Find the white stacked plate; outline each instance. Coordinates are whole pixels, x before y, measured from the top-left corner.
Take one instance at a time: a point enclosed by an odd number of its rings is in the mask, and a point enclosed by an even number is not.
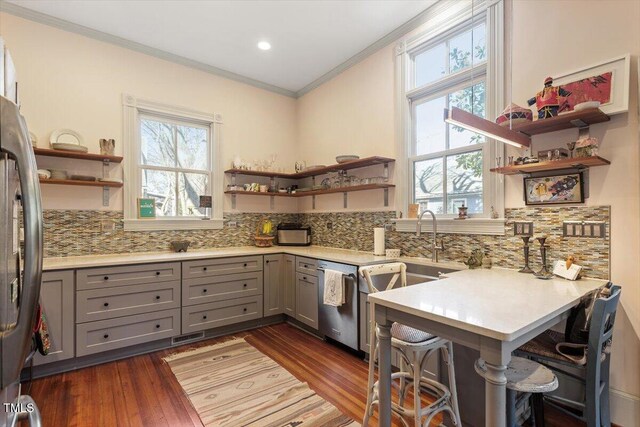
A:
[[[336,157],[336,162],[339,164],[351,161],[358,160],[360,157],[356,155],[341,155]]]
[[[89,149],[85,146],[67,143],[51,143],[52,148],[56,150],[69,151],[87,153]]]

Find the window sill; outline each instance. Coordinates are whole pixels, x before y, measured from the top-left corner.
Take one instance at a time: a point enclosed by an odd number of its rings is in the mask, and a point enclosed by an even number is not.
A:
[[[209,220],[195,219],[124,219],[124,231],[146,231],[169,230],[192,230],[215,229],[222,229],[224,225],[224,220],[221,218],[213,218]]]
[[[437,220],[437,227],[438,233],[457,234],[494,235],[505,235],[505,218],[496,219],[486,218],[471,218],[464,220],[456,220],[452,218],[443,218]],[[416,233],[417,219],[395,219],[397,232],[407,232]],[[426,217],[422,219],[421,231],[424,233],[432,231],[432,222],[430,217]]]

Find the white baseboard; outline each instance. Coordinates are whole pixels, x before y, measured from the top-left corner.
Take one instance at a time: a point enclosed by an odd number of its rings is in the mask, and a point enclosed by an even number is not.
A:
[[[610,398],[612,422],[623,427],[640,427],[640,398],[618,390],[610,389]]]

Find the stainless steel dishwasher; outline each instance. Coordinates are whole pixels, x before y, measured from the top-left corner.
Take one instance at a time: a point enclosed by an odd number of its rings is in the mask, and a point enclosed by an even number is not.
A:
[[[318,310],[319,330],[322,335],[341,343],[354,350],[358,350],[358,333],[359,329],[358,318],[358,294],[357,267],[349,265],[326,261],[319,261],[318,268]],[[323,304],[324,286],[324,269],[329,269],[339,271],[343,273],[345,290],[345,303],[338,307]]]

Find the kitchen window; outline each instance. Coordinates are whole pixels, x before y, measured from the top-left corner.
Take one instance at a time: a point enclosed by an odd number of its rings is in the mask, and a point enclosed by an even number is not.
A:
[[[221,184],[218,149],[218,136],[219,116],[195,112],[179,107],[173,107],[138,99],[126,94],[123,98],[125,111],[125,141],[127,152],[125,171],[125,229],[188,229],[221,228],[222,198],[217,190]],[[156,219],[137,219],[137,198],[154,198]],[[212,195],[213,203],[212,213],[200,208],[200,196]],[[203,220],[204,216],[208,217],[213,214],[214,220]]]
[[[503,183],[488,170],[504,150],[502,144],[444,121],[444,109],[457,107],[486,119],[494,117],[503,96],[502,34],[503,12],[502,2],[494,2],[488,8],[480,1],[472,2],[451,2],[435,10],[425,26],[426,32],[400,42],[396,51],[398,55],[397,70],[400,75],[398,90],[401,123],[400,150],[407,162],[401,180],[407,183],[406,191],[398,199],[399,209],[406,214],[406,206],[410,203],[419,203],[422,211],[431,210],[442,220],[456,218],[459,206],[466,205],[470,217],[490,219],[492,210],[502,217],[503,207]],[[451,224],[445,228],[452,231],[458,226],[469,229],[469,223],[463,225]]]

